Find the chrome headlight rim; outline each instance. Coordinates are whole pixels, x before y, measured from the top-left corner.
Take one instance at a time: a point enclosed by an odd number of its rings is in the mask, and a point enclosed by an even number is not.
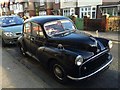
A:
[[[110,40],[108,43],[109,48],[111,49],[113,46],[113,42]]]
[[[14,33],[13,32],[9,32],[5,31],[7,32],[3,32],[4,35],[8,37],[10,37],[14,36]]]
[[[80,55],[78,55],[75,60],[75,65],[79,66],[82,65],[83,61],[83,57]]]

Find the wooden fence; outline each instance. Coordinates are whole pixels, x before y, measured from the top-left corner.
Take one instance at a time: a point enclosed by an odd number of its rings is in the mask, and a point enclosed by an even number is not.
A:
[[[106,17],[103,17],[99,19],[89,19],[88,17],[84,17],[84,30],[94,31],[98,30],[99,31],[106,31],[107,25],[107,24],[106,21],[107,23]]]
[[[107,30],[110,31],[120,31],[120,16],[116,16],[118,17],[110,17],[106,20],[108,21],[107,26],[108,24]]]
[[[103,18],[97,19],[89,19],[88,17],[84,17],[84,30],[97,31],[95,30],[102,31],[120,31],[120,16],[116,17],[111,17],[107,18],[106,16],[101,17]]]
[[[107,18],[107,16],[102,16],[102,18],[96,19],[91,19],[85,16],[84,19],[78,18],[74,19],[76,18],[68,17],[72,19],[75,24],[77,28],[77,29],[82,30],[95,31],[99,30],[97,31],[104,31],[102,32],[111,31],[120,31],[120,16],[112,17]]]

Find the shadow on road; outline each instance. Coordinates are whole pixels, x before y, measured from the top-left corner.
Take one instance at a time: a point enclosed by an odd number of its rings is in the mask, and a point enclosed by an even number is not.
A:
[[[3,49],[6,49],[7,52],[14,57],[16,61],[14,62],[20,62],[22,64],[34,74],[41,79],[48,85],[53,88],[118,88],[118,71],[113,70],[110,68],[104,72],[96,75],[90,78],[84,80],[78,81],[72,81],[68,84],[67,85],[63,85],[54,80],[51,75],[49,71],[45,68],[44,68],[42,64],[34,59],[28,56],[29,57],[23,57],[19,51],[18,47],[15,45],[9,45]]]
[[[63,85],[59,83],[52,78],[52,76],[49,71],[45,68],[44,67],[41,63],[29,57],[26,59],[20,60],[19,62],[21,63],[32,72],[45,82],[50,86],[54,88],[117,88],[118,86],[118,81],[115,81],[114,80],[119,80],[118,79],[118,73],[119,72],[108,69],[103,72],[96,75],[94,75],[94,76],[84,80],[78,81],[74,81],[70,80],[72,81],[68,84],[67,85]],[[114,81],[114,85],[113,82],[113,81]]]

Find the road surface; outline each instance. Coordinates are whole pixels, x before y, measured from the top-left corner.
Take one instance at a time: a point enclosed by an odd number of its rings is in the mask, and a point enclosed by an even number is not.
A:
[[[2,61],[2,64],[0,64],[1,65],[0,68],[2,67],[2,75],[0,72],[0,77],[2,77],[2,88],[118,88],[118,58],[119,60],[118,53],[118,49],[119,43],[114,43],[113,47],[111,51],[112,55],[113,55],[114,59],[109,69],[104,72],[97,75],[88,79],[80,81],[73,81],[67,85],[63,85],[54,80],[50,74],[50,73],[46,68],[42,66],[42,64],[30,57],[26,57],[22,56],[18,49],[18,47],[14,45],[8,45],[7,47],[3,48],[0,46],[0,51],[2,48],[2,52],[0,53],[0,57],[2,54],[2,59],[1,57],[0,61]]]

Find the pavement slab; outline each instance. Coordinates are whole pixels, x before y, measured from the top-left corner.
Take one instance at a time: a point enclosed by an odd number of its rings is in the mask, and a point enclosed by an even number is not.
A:
[[[49,86],[43,81],[30,71],[22,65],[17,61],[15,61],[15,59],[8,54],[6,53],[8,52],[3,51],[1,55],[0,53],[1,56],[2,54],[2,74],[1,73],[0,77],[2,76],[2,88],[49,88]]]
[[[118,31],[113,31],[105,32],[91,31],[85,31],[81,30],[83,31],[77,31],[79,34],[79,32],[83,32],[91,35],[96,37],[100,37],[108,39],[114,41],[120,42],[120,38],[119,40],[120,36],[120,32]]]

